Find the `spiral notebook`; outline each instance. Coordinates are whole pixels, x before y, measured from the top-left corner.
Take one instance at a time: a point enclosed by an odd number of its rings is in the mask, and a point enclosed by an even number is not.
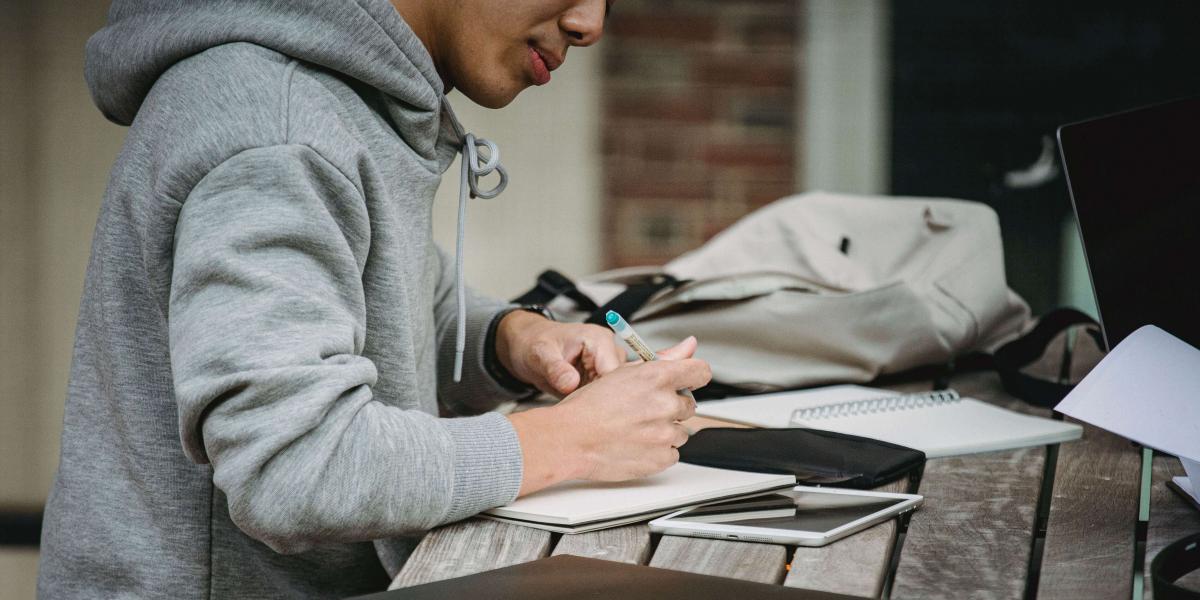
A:
[[[961,397],[952,390],[919,394],[901,395],[885,390],[849,385],[702,402],[697,409],[697,415],[760,427],[805,427],[873,438],[924,451],[929,458],[952,456],[1036,446],[1070,441],[1082,437],[1082,427],[1076,424],[1022,414],[973,399]]]

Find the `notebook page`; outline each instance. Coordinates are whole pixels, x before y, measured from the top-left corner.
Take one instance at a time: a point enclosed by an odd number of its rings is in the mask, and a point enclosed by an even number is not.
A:
[[[776,428],[788,427],[793,412],[799,408],[808,408],[826,404],[855,401],[880,397],[895,396],[896,392],[853,385],[840,385],[809,390],[775,393],[723,400],[712,400],[699,403],[696,411],[697,415],[759,427]]]
[[[1021,414],[969,398],[964,398],[958,401],[936,406],[811,420],[796,425],[878,439],[924,451],[928,458],[934,458],[1042,445],[1078,439],[1083,431],[1079,425]]]
[[[643,513],[794,484],[796,479],[791,475],[753,473],[700,466],[680,462],[653,476],[625,482],[598,482],[576,481],[557,485],[519,499],[509,505],[489,510],[486,514],[522,520],[568,525]]]

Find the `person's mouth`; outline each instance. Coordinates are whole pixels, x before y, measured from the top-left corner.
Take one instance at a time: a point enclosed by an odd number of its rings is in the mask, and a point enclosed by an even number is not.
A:
[[[540,86],[549,83],[551,79],[551,72],[559,67],[563,61],[553,54],[549,52],[539,49],[531,44],[529,47],[529,59],[532,70],[534,84]]]

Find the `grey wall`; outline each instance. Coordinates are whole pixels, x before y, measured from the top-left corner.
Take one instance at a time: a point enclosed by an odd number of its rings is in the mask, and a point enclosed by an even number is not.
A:
[[[808,0],[797,4],[806,25],[804,37],[807,41],[802,60],[797,61],[804,90],[799,95],[802,134],[797,136],[798,180],[805,182],[805,188],[866,194],[886,194],[889,188],[890,78],[890,0]]]

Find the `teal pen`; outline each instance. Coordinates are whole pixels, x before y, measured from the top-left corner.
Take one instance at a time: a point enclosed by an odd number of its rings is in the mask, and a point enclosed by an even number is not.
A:
[[[622,317],[617,312],[609,310],[606,314],[606,323],[643,361],[650,362],[657,360],[655,353]],[[687,389],[683,389],[678,392],[690,399],[695,403],[695,399],[691,391]]]

